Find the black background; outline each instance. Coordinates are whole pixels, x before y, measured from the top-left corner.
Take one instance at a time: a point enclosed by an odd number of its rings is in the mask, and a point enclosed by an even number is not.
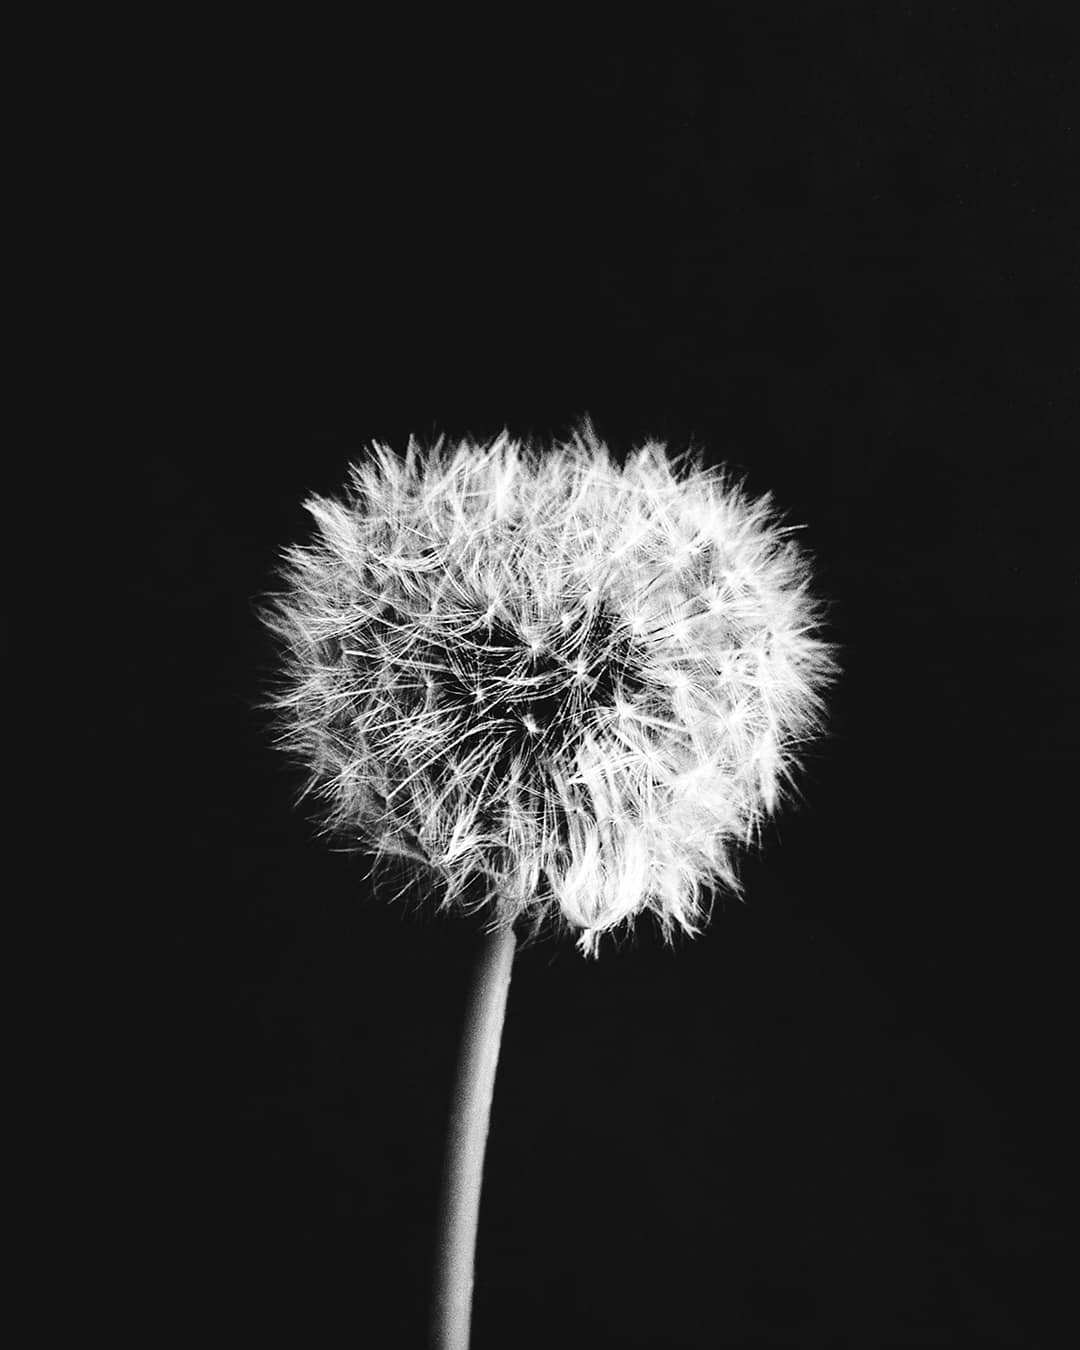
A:
[[[297,780],[271,749],[253,705],[273,655],[253,613],[282,545],[306,538],[305,496],[338,491],[348,463],[374,439],[565,434],[585,412],[616,450],[652,435],[701,445],[804,523],[843,662],[826,736],[807,759],[802,793],[742,866],[746,901],[719,901],[705,935],[667,950],[649,925],[589,963],[566,940],[528,947],[517,956],[494,1106],[478,1255],[474,1346],[1030,1346],[1070,1280],[1061,1201],[1072,1044],[1065,1027],[1074,882],[1060,862],[1070,841],[1078,574],[1075,542],[1058,522],[1078,435],[1076,29],[1054,6],[869,4],[790,7],[703,33],[611,32],[599,43],[503,20],[504,31],[451,32],[419,17],[410,36],[289,29],[202,34],[171,72],[147,151],[162,182],[160,246],[145,282],[171,333],[149,352],[164,379],[140,482],[151,505],[154,565],[136,579],[136,598],[154,599],[163,680],[176,681],[168,788],[177,798],[145,836],[158,910],[187,942],[165,1123],[184,1127],[152,1172],[182,1181],[162,1230],[148,1236],[168,1274],[154,1320],[314,1344],[423,1345],[444,1124],[476,926],[373,896],[365,859],[329,852],[290,801]]]

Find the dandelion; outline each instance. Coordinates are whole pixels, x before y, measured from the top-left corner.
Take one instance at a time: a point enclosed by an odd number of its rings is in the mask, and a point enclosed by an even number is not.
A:
[[[352,468],[345,497],[307,501],[318,535],[285,555],[282,589],[263,614],[280,641],[285,667],[273,700],[280,744],[302,765],[325,832],[374,855],[412,858],[438,883],[442,907],[485,911],[491,939],[474,1011],[471,1079],[493,1075],[516,927],[570,929],[584,954],[597,955],[601,939],[651,912],[666,936],[700,931],[714,887],[738,891],[735,858],[790,789],[800,747],[819,726],[833,662],[810,586],[808,558],[766,498],[752,499],[724,472],[651,441],[618,461],[585,422],[568,440],[543,450],[502,435],[487,444],[410,444],[402,458],[381,446]],[[462,1093],[473,1111],[481,1164],[491,1082]],[[471,1285],[471,1246],[454,1280]],[[439,1343],[467,1344],[468,1302],[463,1327]]]

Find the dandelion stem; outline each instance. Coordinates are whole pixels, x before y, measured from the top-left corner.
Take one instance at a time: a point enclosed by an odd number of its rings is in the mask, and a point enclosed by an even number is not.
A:
[[[487,934],[476,964],[464,1025],[448,1135],[441,1202],[432,1325],[432,1350],[467,1350],[469,1343],[475,1254],[484,1158],[499,1050],[516,940],[511,926]]]

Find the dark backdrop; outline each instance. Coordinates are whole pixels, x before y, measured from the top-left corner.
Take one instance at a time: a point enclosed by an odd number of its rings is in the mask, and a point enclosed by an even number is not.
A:
[[[154,563],[135,588],[160,605],[163,670],[177,679],[171,783],[181,815],[161,811],[147,841],[163,911],[188,952],[165,1118],[184,1138],[157,1161],[182,1187],[158,1241],[169,1280],[155,1320],[323,1345],[339,1323],[355,1345],[422,1345],[444,1123],[476,927],[373,898],[365,860],[328,852],[290,801],[296,779],[272,752],[252,704],[272,655],[253,613],[281,546],[306,537],[305,495],[335,492],[372,439],[563,434],[586,412],[617,450],[655,434],[735,466],[805,525],[843,662],[827,735],[807,760],[803,793],[744,864],[745,902],[719,902],[705,935],[667,950],[650,927],[589,963],[566,941],[531,946],[517,957],[494,1108],[479,1246],[473,1341],[481,1347],[1032,1345],[1067,1279],[1061,1206],[1072,881],[1059,862],[1070,839],[1078,554],[1058,512],[1078,446],[1077,324],[1076,27],[1051,5],[793,5],[704,34],[611,33],[604,44],[522,29],[452,36],[419,20],[410,38],[283,29],[208,34],[171,82],[154,155],[170,184],[163,249],[150,272],[174,338],[159,353],[172,392],[154,411],[158,445],[139,466],[152,508]]]

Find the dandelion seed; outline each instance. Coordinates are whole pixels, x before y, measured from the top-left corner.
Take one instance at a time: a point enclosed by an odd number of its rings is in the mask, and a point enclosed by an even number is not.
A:
[[[600,936],[651,912],[666,933],[700,930],[708,891],[717,884],[735,889],[734,852],[780,803],[805,740],[818,728],[833,661],[810,590],[808,559],[765,500],[752,500],[720,470],[669,459],[663,446],[650,442],[620,464],[586,424],[567,441],[542,452],[503,435],[488,444],[438,442],[426,454],[414,440],[400,459],[384,446],[353,467],[344,499],[313,498],[306,504],[318,530],[312,543],[287,550],[281,589],[264,614],[282,644],[286,670],[274,699],[280,743],[308,770],[307,793],[321,805],[323,827],[357,848],[415,858],[418,838],[448,907],[476,904],[476,880],[497,925],[555,920],[575,929],[582,951],[596,953]]]

